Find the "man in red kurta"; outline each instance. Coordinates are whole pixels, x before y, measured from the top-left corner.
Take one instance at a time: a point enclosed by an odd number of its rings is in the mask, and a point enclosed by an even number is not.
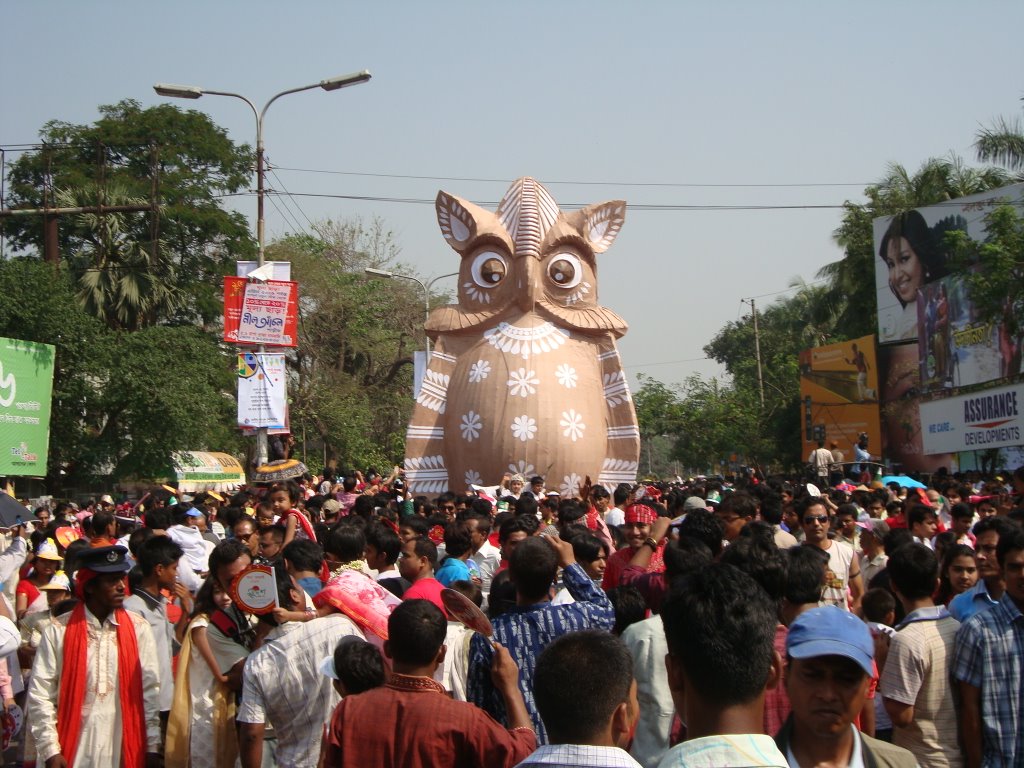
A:
[[[325,766],[431,768],[435,766],[512,768],[536,749],[536,737],[518,685],[518,669],[507,650],[497,645],[492,668],[493,680],[505,699],[510,725],[507,730],[482,710],[466,702],[454,701],[432,677],[447,652],[444,642],[448,624],[443,613],[428,600],[405,600],[389,617],[384,653],[391,659],[393,672],[386,686],[344,698],[335,710],[329,727]]]

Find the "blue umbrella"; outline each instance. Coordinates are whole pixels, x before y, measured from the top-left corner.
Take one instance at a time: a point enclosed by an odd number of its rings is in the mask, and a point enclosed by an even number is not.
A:
[[[899,475],[895,476],[885,476],[881,478],[881,482],[886,485],[890,483],[895,483],[902,487],[909,488],[918,488],[925,489],[927,486],[919,481],[904,475]]]

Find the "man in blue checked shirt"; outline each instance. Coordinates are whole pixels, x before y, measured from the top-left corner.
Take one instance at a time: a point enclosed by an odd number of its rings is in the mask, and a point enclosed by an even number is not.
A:
[[[1024,709],[1024,693],[1021,686],[1024,670],[1024,532],[1018,529],[1000,535],[996,555],[1005,581],[1005,592],[996,604],[963,622],[956,635],[952,677],[958,682],[961,701],[960,714],[961,741],[968,768],[1024,765],[1024,731],[1021,726]]]
[[[516,607],[493,620],[493,640],[507,648],[520,670],[519,685],[536,732],[538,745],[548,743],[547,735],[533,696],[533,678],[537,659],[543,649],[559,636],[585,629],[611,630],[614,625],[614,609],[603,590],[592,582],[580,565],[576,563],[571,544],[554,535],[527,539],[516,547],[509,564],[510,578],[516,588]],[[476,633],[471,640],[467,686],[468,699],[507,726],[507,719],[503,700],[492,684],[490,672],[493,650],[488,639]],[[563,605],[551,605],[551,588],[559,565],[563,568],[563,583],[576,602]]]

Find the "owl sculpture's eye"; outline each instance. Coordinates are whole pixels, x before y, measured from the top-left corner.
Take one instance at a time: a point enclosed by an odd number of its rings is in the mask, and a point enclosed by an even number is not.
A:
[[[472,278],[477,285],[484,288],[492,288],[498,285],[507,274],[507,267],[504,257],[494,252],[486,251],[477,255],[474,259],[471,270]]]
[[[576,287],[581,281],[583,274],[582,266],[578,257],[569,253],[562,253],[555,256],[548,265],[548,274],[551,280],[560,288],[568,289]]]

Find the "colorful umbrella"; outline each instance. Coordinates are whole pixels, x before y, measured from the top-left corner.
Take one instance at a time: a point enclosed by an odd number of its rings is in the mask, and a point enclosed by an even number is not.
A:
[[[927,487],[924,483],[904,475],[890,476],[881,477],[881,481],[885,486],[893,482],[902,487],[909,488],[919,488],[923,489]]]
[[[258,467],[253,472],[252,479],[253,483],[271,483],[300,478],[309,471],[304,463],[296,459],[287,459],[272,462]]]

